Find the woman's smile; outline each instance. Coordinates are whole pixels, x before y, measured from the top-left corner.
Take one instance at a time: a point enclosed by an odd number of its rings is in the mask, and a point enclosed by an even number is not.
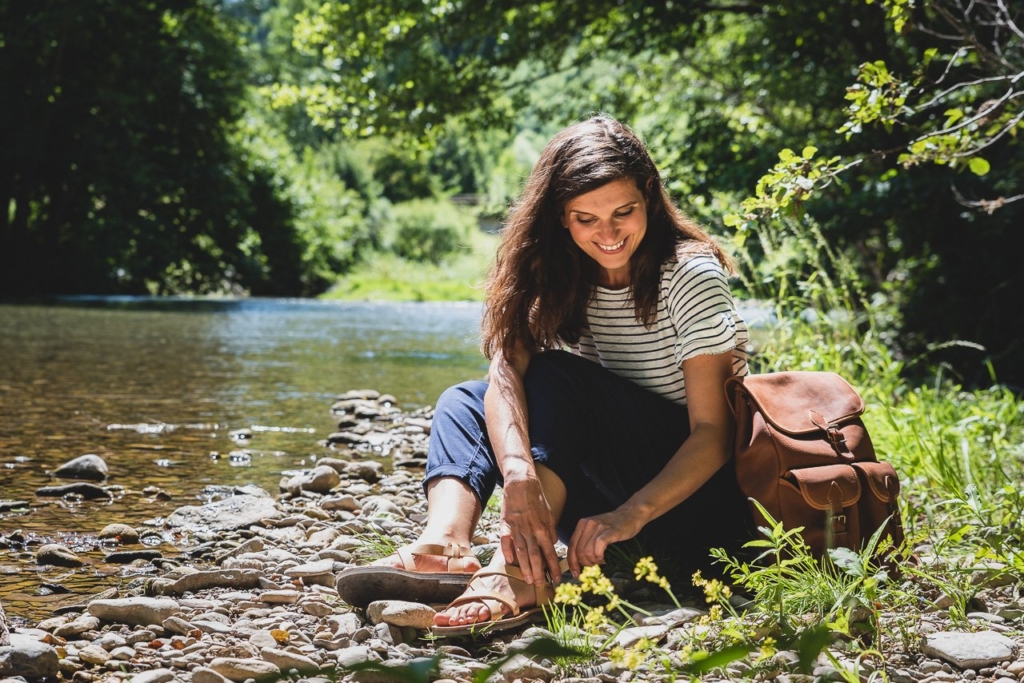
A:
[[[622,178],[571,199],[566,205],[562,218],[563,225],[568,229],[575,244],[598,265],[598,281],[603,286],[611,288],[623,288],[630,284],[629,268],[630,260],[644,237],[647,225],[646,202],[643,195],[632,178]]]

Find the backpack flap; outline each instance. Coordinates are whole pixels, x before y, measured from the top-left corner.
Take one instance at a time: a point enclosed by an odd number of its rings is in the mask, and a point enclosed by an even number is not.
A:
[[[791,525],[803,528],[803,538],[816,555],[823,555],[827,548],[842,547],[856,548],[860,538],[860,524],[857,503],[861,496],[860,482],[856,471],[848,465],[831,465],[790,470],[784,475],[779,493],[782,519],[789,521]]]
[[[818,510],[830,510],[838,515],[843,509],[855,505],[861,496],[860,482],[856,471],[848,465],[831,465],[833,466],[811,467],[792,470],[785,475],[785,479],[796,487],[806,504]]]
[[[742,378],[733,378],[727,381],[727,395],[733,412],[737,414],[741,392],[746,395],[773,428],[791,436],[800,436],[833,429],[838,425],[859,417],[864,411],[864,401],[845,380],[835,373],[826,372],[792,371],[749,376]]]

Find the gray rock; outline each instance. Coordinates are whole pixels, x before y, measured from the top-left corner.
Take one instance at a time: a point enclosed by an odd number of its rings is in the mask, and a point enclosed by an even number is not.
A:
[[[305,491],[326,494],[340,483],[340,476],[334,468],[325,465],[315,467],[307,472],[303,473],[282,481],[281,488],[290,492]]]
[[[282,673],[279,667],[265,660],[252,658],[243,659],[237,658],[219,657],[210,662],[209,668],[228,679],[240,683],[250,679],[258,681],[264,680],[279,679]]]
[[[56,677],[59,669],[59,659],[55,649],[25,634],[14,633],[10,635],[10,645],[0,646],[0,676],[21,676],[27,679],[50,677]]]
[[[614,638],[614,643],[619,646],[625,648],[629,648],[645,638],[653,642],[657,641],[665,635],[672,627],[670,624],[653,624],[622,629]]]
[[[177,602],[168,598],[130,597],[114,599],[96,600],[89,603],[88,608],[90,614],[100,619],[117,623],[133,625],[140,625],[161,624],[167,619],[179,613],[182,609]]]
[[[227,531],[247,527],[258,523],[264,519],[276,519],[282,517],[282,513],[273,500],[268,497],[246,494],[242,494],[201,506],[185,506],[178,509],[167,518],[167,525],[195,531]]]
[[[57,544],[47,544],[40,547],[37,551],[36,556],[37,564],[65,567],[82,567],[85,563],[76,554],[64,546]]]
[[[345,668],[366,662],[377,662],[381,661],[381,657],[374,651],[367,646],[363,645],[356,645],[337,651],[337,658],[338,666]]]
[[[247,569],[243,570],[225,569],[217,570],[200,571],[188,574],[170,583],[156,585],[154,581],[154,591],[162,595],[179,595],[189,592],[196,592],[210,588],[230,588],[242,590],[256,588],[259,584],[262,575],[260,571]]]
[[[69,639],[90,631],[98,630],[101,626],[100,621],[97,617],[88,614],[84,614],[67,623],[60,625],[53,630],[54,635],[61,638]]]
[[[1014,641],[1000,634],[990,631],[973,633],[951,632],[941,632],[929,634],[924,637],[921,647],[922,653],[945,660],[962,669],[979,669],[997,664],[1002,661],[1015,658],[1017,647]]]
[[[138,560],[150,561],[162,558],[163,556],[161,552],[157,550],[147,549],[142,549],[138,550],[133,550],[114,552],[105,556],[104,561],[111,564],[129,564]]]
[[[101,487],[94,484],[84,483],[60,485],[43,487],[35,491],[35,495],[41,497],[62,497],[72,494],[81,496],[85,499],[90,500],[102,498],[111,499],[111,494]]]
[[[366,609],[367,615],[372,623],[377,624],[383,623],[398,627],[411,627],[416,629],[425,630],[432,627],[435,610],[427,605],[411,602],[396,600],[382,600],[371,602]]]
[[[538,680],[549,681],[554,677],[555,673],[553,669],[547,668],[527,657],[518,654],[513,656],[500,667],[499,671],[505,681],[528,680]]]
[[[111,657],[109,653],[101,647],[91,644],[80,649],[78,653],[80,660],[88,664],[103,666]]]
[[[196,667],[192,672],[191,683],[227,683],[229,679],[217,672],[207,667]],[[133,679],[132,683],[136,683]]]
[[[130,679],[132,683],[166,683],[175,679],[175,674],[173,670],[165,668],[159,668],[143,672],[137,674]]]
[[[320,670],[319,665],[311,659],[302,655],[274,648],[263,648],[260,654],[263,659],[274,664],[283,672],[289,672],[294,670],[301,674],[315,673]]]
[[[100,456],[93,454],[87,454],[67,462],[59,467],[52,473],[54,477],[65,479],[73,479],[93,481],[104,481],[108,475],[108,466]]]
[[[118,543],[127,545],[139,543],[140,539],[140,534],[136,529],[126,524],[114,523],[106,526],[99,532],[98,537],[101,540],[112,540]]]
[[[402,509],[386,498],[382,496],[368,496],[362,502],[361,515],[365,517],[372,517],[391,516],[403,519],[405,515]]]

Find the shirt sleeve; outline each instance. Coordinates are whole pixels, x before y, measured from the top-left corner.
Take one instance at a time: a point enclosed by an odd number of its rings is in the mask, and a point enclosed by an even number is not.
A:
[[[746,344],[745,328],[739,315],[723,269],[716,259],[706,256],[696,256],[676,264],[670,271],[663,285],[666,289],[666,303],[669,315],[676,332],[676,341],[673,349],[674,359],[677,364],[695,356],[716,354],[734,350]]]

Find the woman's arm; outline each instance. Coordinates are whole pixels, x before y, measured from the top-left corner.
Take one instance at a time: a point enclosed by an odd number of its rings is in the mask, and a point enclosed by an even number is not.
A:
[[[504,495],[501,514],[501,548],[507,563],[519,565],[525,581],[538,585],[544,584],[546,568],[553,578],[560,574],[554,544],[557,539],[554,516],[538,477],[530,449],[525,394],[523,379],[531,358],[530,354],[520,347],[513,358],[507,360],[499,350],[492,359],[489,371],[489,384],[484,398],[485,417],[489,439],[503,478]]]
[[[685,378],[690,428],[690,435],[657,476],[614,511],[580,520],[569,544],[568,563],[573,574],[577,575],[582,567],[604,562],[604,550],[612,543],[633,538],[648,523],[687,499],[715,474],[728,461],[732,422],[724,391],[725,381],[733,374],[732,351],[713,355],[699,355],[683,361],[682,366]]]

